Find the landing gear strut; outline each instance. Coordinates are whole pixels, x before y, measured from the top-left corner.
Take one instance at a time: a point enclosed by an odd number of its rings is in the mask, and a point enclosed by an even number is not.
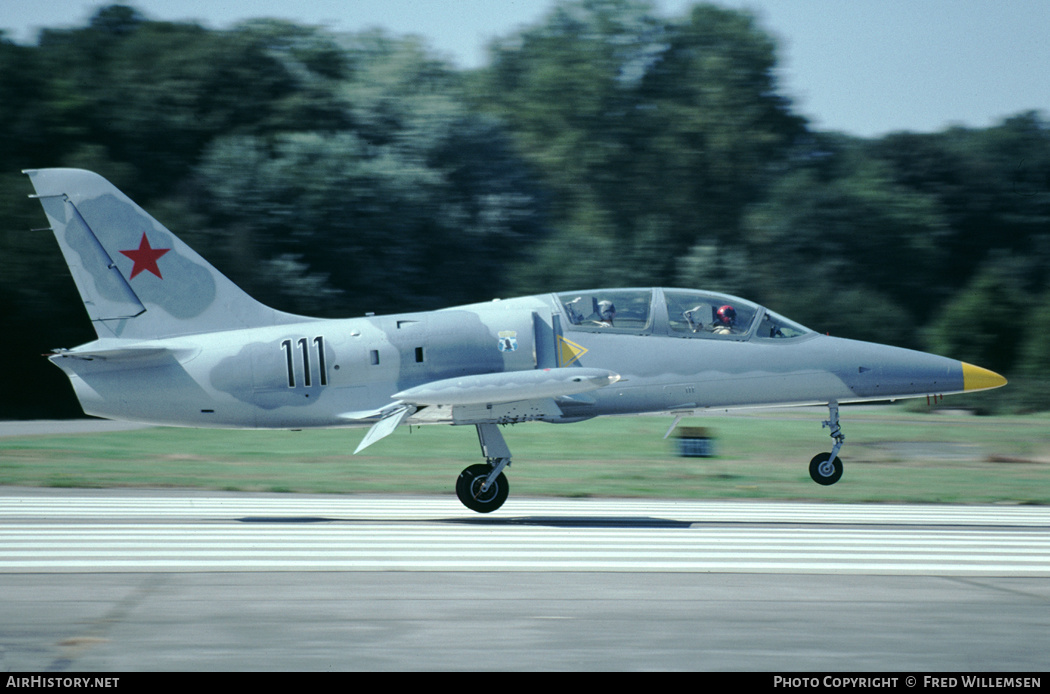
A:
[[[835,442],[831,452],[818,454],[811,460],[809,469],[811,477],[816,483],[827,486],[836,483],[841,477],[843,473],[843,464],[837,456],[845,441],[845,437],[842,433],[839,421],[839,410],[837,402],[830,402],[829,407],[829,420],[823,422],[823,427],[830,428],[830,436]]]
[[[482,452],[486,459],[486,463],[472,465],[463,470],[456,483],[456,492],[459,499],[465,506],[480,513],[486,513],[494,511],[502,506],[509,494],[509,484],[502,470],[511,463],[511,453],[496,423],[476,424]]]

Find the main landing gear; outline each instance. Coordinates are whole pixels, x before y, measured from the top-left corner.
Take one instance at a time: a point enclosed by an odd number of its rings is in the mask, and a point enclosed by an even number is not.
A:
[[[489,513],[501,507],[509,496],[509,484],[503,469],[511,464],[511,453],[497,425],[493,423],[476,424],[480,446],[487,463],[468,466],[462,471],[456,483],[456,492],[459,499],[466,507],[480,513]],[[835,442],[830,453],[820,453],[811,460],[809,468],[811,478],[817,483],[825,486],[835,484],[843,475],[843,465],[838,454],[845,442],[839,420],[838,402],[830,402],[829,406],[829,419],[823,422],[823,426],[830,429],[830,436]]]
[[[486,463],[472,465],[463,470],[456,483],[456,492],[459,499],[465,506],[480,513],[489,513],[501,507],[508,497],[509,491],[509,484],[502,470],[511,463],[511,453],[497,425],[492,423],[476,424],[479,440]]]
[[[840,479],[843,473],[843,462],[838,458],[838,454],[845,442],[845,437],[842,433],[839,421],[839,410],[837,402],[830,402],[829,407],[830,419],[823,422],[823,427],[830,428],[830,436],[835,442],[831,452],[818,454],[811,460],[809,468],[811,478],[817,483],[825,486],[834,484]]]

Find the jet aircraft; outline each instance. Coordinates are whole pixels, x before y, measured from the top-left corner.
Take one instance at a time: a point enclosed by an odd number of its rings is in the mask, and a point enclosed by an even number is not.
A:
[[[827,405],[832,449],[811,459],[811,479],[828,486],[842,476],[839,404],[981,391],[1007,383],[994,372],[952,359],[906,349],[821,335],[750,301],[713,292],[670,288],[616,288],[544,294],[423,312],[329,320],[289,314],[256,302],[103,177],[77,168],[27,170],[94,327],[98,339],[71,349],[56,349],[48,358],[66,373],[85,412],[100,417],[176,426],[289,429],[321,427],[370,427],[355,453],[387,436],[402,424],[474,425],[485,462],[466,467],[455,484],[458,497],[469,509],[488,513],[502,506],[510,490],[504,471],[512,456],[498,426],[527,421],[570,423],[605,415],[667,413],[676,416],[669,433],[684,415],[710,409],[795,405]]]

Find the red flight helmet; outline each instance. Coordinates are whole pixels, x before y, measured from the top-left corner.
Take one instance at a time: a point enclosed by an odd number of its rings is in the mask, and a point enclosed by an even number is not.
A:
[[[730,305],[723,305],[716,311],[716,320],[723,325],[730,326],[735,325],[736,315],[736,310]]]

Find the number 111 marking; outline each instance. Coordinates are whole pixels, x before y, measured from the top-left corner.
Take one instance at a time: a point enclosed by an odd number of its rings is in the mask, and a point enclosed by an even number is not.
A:
[[[312,387],[311,350],[311,342],[308,338],[304,337],[295,342],[291,339],[287,339],[281,342],[281,349],[285,352],[289,388],[296,388],[296,352],[301,353],[303,369],[303,386]],[[320,386],[327,386],[327,370],[323,336],[318,336],[311,340],[316,349],[320,381]],[[293,348],[296,343],[300,349]]]

